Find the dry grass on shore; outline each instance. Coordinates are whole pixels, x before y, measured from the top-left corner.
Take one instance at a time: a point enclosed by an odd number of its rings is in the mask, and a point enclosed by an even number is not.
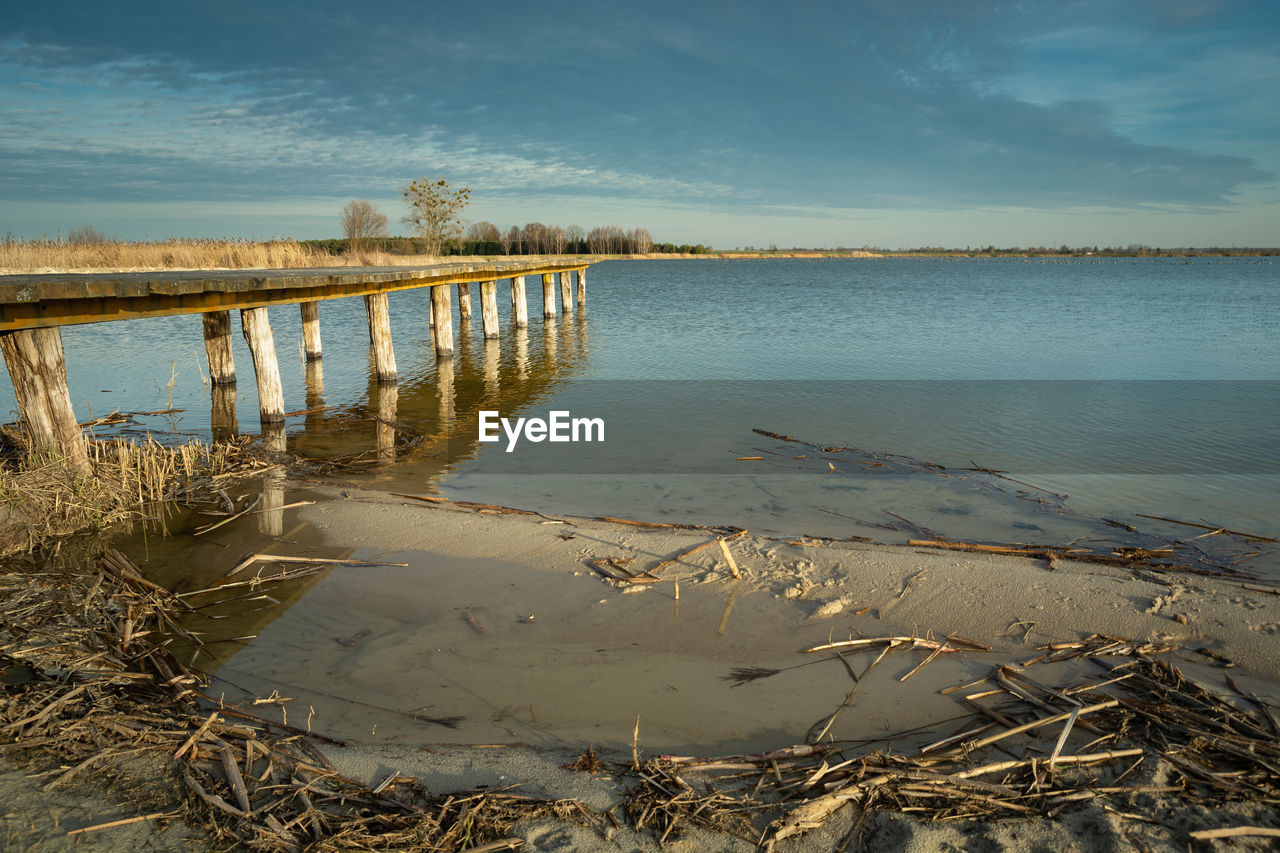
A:
[[[169,500],[210,487],[223,477],[262,469],[269,463],[240,444],[207,444],[195,442],[175,447],[165,447],[149,439],[141,445],[129,439],[87,442],[93,477],[77,478],[61,461],[24,454],[0,461],[0,555],[30,551],[55,538],[81,531],[101,531],[117,524],[142,517],[153,502]]]
[[[437,258],[427,255],[394,255],[379,251],[363,251],[337,255],[290,240],[257,241],[226,239],[192,239],[185,238],[148,242],[109,240],[90,242],[70,242],[62,240],[6,240],[0,243],[0,274],[30,274],[64,272],[110,272],[211,269],[266,269],[353,266],[400,266],[435,263]]]

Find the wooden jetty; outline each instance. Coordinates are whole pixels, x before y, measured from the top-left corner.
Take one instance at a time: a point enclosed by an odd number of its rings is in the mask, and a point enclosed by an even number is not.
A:
[[[462,322],[471,321],[470,285],[478,282],[484,338],[498,338],[497,281],[511,280],[512,320],[517,329],[528,327],[525,277],[541,276],[544,319],[556,317],[555,285],[558,278],[563,311],[568,314],[574,273],[578,311],[585,305],[586,258],[520,258],[493,262],[437,264],[431,266],[29,275],[0,276],[0,344],[12,381],[31,449],[58,454],[73,471],[86,475],[91,471],[67,385],[60,326],[182,314],[201,314],[210,378],[216,388],[235,384],[236,375],[231,346],[231,310],[240,310],[242,330],[252,356],[264,429],[282,424],[286,412],[273,336],[266,312],[269,306],[300,304],[305,353],[309,361],[322,358],[318,302],[358,296],[364,298],[377,380],[391,384],[397,377],[387,298],[389,292],[428,287],[437,359],[453,358],[452,289],[457,288]]]

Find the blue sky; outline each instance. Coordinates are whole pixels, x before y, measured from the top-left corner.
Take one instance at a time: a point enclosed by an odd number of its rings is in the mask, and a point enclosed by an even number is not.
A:
[[[371,198],[402,233],[400,188],[416,177],[437,176],[472,187],[471,221],[648,227],[656,239],[717,246],[1122,245],[1280,245],[1280,3],[1203,0],[1055,0],[1051,2],[654,2],[430,3],[226,2],[187,4],[170,2],[11,4],[0,23],[0,232],[30,238],[91,224],[109,235],[127,238],[181,236],[338,237],[338,212],[349,198]]]

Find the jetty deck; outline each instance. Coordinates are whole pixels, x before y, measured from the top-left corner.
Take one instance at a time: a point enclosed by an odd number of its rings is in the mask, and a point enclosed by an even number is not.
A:
[[[216,388],[234,385],[236,378],[231,346],[231,310],[240,311],[242,330],[251,353],[258,389],[260,419],[264,427],[283,423],[285,408],[273,336],[267,315],[268,306],[300,305],[306,358],[322,358],[318,304],[331,299],[364,297],[377,381],[391,384],[397,377],[386,296],[389,292],[430,287],[431,324],[437,359],[451,359],[454,350],[452,291],[457,288],[459,321],[471,324],[471,283],[479,284],[484,337],[498,338],[497,281],[510,280],[512,322],[517,329],[529,326],[525,277],[541,276],[544,320],[556,317],[556,279],[559,283],[561,309],[567,314],[575,300],[579,311],[585,304],[585,279],[591,258],[557,257],[399,267],[343,267],[304,269],[220,270],[18,275],[0,276],[0,342],[31,449],[58,454],[75,472],[89,474],[89,464],[66,383],[66,364],[60,332],[61,326],[183,314],[201,314],[210,379]],[[576,301],[572,290],[576,272]]]

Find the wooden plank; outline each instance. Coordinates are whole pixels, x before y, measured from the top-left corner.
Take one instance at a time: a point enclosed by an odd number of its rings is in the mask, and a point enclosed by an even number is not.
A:
[[[499,337],[498,320],[498,312],[496,294],[496,281],[490,280],[480,282],[483,333],[486,339],[495,339]]]
[[[277,276],[258,278],[232,271],[216,271],[209,275],[237,277],[181,280],[181,287],[164,288],[152,280],[125,281],[86,274],[75,276],[0,276],[0,332],[13,330],[236,309],[253,308],[366,295],[491,278],[507,277],[515,274],[511,265],[477,265],[439,271],[406,270],[388,273]],[[514,271],[533,275],[582,267],[556,264],[524,264],[515,266]],[[19,284],[39,279],[51,280],[43,284]],[[174,273],[190,277],[195,273]]]
[[[83,438],[71,402],[67,385],[65,363],[60,330],[53,328],[25,330],[0,335],[0,347],[12,380],[23,423],[27,433],[30,450],[43,453],[53,453],[64,460],[69,470],[79,476],[88,477],[92,472]]]
[[[215,386],[222,385],[235,385],[236,378],[232,348],[230,312],[225,310],[206,312],[202,315],[203,333],[211,384]]]
[[[577,270],[577,285],[576,300],[579,311],[585,306],[586,298],[586,287],[585,280],[586,268],[582,267]]]
[[[265,307],[241,310],[242,329],[253,359],[258,388],[260,419],[265,424],[283,422],[285,413],[282,386],[272,333]]]

